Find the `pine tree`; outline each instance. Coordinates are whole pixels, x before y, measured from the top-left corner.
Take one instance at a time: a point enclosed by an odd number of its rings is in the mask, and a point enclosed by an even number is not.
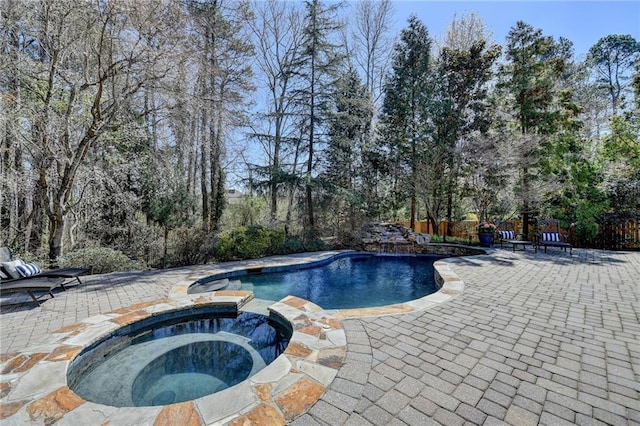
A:
[[[640,43],[630,35],[609,35],[600,39],[589,51],[589,56],[588,60],[595,72],[597,80],[600,86],[608,95],[611,102],[612,114],[616,115],[621,105],[624,109],[624,94],[628,90],[630,77],[629,74],[633,69],[635,60],[640,57]]]
[[[326,165],[322,177],[325,182],[330,188],[332,202],[330,210],[334,216],[340,218],[340,211],[349,221],[350,229],[356,229],[357,211],[365,211],[369,208],[366,204],[366,195],[365,174],[370,172],[371,168],[367,167],[366,153],[369,142],[369,129],[374,110],[373,101],[370,94],[354,69],[350,69],[337,81],[334,102],[334,109],[328,119],[328,141],[324,156]]]
[[[305,176],[305,201],[308,231],[315,234],[316,223],[314,213],[313,195],[316,160],[315,156],[324,135],[324,128],[330,100],[332,96],[337,75],[344,58],[339,52],[339,45],[331,40],[340,26],[335,17],[338,5],[326,7],[318,0],[309,0],[305,2],[306,12],[304,29],[304,51],[300,58],[299,71],[304,86],[298,93],[298,98],[301,103],[301,124],[305,137],[307,157]]]
[[[189,11],[198,33],[194,36],[202,53],[198,71],[199,88],[197,96],[202,108],[197,114],[199,119],[200,157],[200,180],[202,204],[202,219],[205,230],[217,230],[224,206],[224,175],[222,162],[225,154],[226,138],[231,128],[246,124],[244,108],[248,103],[244,95],[254,89],[251,83],[252,69],[246,62],[253,56],[253,47],[245,38],[243,32],[249,17],[249,11],[246,4],[222,0],[205,0],[189,3]]]
[[[473,131],[483,133],[487,131],[490,123],[487,86],[493,74],[492,68],[500,53],[500,47],[496,45],[487,46],[486,41],[480,40],[473,43],[469,49],[451,49],[445,46],[441,51],[438,61],[436,110],[433,119],[435,123],[435,138],[433,150],[443,151],[445,169],[442,178],[445,183],[446,213],[448,224],[453,221],[453,199],[457,192],[457,187],[462,161],[460,153],[463,149],[462,144]]]
[[[543,138],[555,131],[559,113],[555,106],[557,83],[565,68],[566,60],[562,50],[555,43],[552,37],[543,36],[541,30],[534,30],[532,26],[520,21],[508,33],[506,52],[507,63],[502,67],[503,80],[500,85],[511,95],[510,99],[515,115],[523,144],[519,153],[521,210],[523,217],[523,236],[527,238],[531,214],[535,212],[536,195],[531,183],[539,177],[539,162],[543,154]]]
[[[408,19],[408,27],[402,30],[399,41],[395,47],[392,67],[393,71],[385,87],[385,95],[382,112],[383,131],[391,158],[393,179],[392,186],[394,204],[397,208],[399,199],[407,195],[411,202],[410,227],[415,228],[418,178],[418,171],[429,131],[428,111],[432,93],[430,55],[431,43],[426,26],[413,15]]]

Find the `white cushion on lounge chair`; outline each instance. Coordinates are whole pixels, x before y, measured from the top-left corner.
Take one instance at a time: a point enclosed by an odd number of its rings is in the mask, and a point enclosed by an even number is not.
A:
[[[21,274],[20,273],[17,269],[18,266],[21,266],[25,264],[20,259],[16,259],[16,260],[6,262],[2,262],[2,266],[5,270],[12,278],[16,279],[21,278]]]

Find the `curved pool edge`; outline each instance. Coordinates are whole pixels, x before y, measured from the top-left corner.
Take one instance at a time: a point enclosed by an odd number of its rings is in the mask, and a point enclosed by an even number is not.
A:
[[[0,354],[0,419],[7,424],[41,424],[62,421],[66,424],[208,424],[284,424],[305,413],[322,395],[336,376],[346,356],[346,337],[340,320],[365,316],[398,314],[428,309],[448,301],[462,293],[465,284],[451,269],[449,262],[440,260],[434,263],[436,278],[442,287],[438,292],[403,304],[363,309],[326,310],[306,300],[289,296],[269,306],[269,311],[286,319],[295,330],[285,353],[253,377],[226,390],[191,401],[160,407],[112,407],[84,401],[66,386],[66,372],[69,364],[84,348],[120,327],[167,311],[205,304],[214,304],[238,310],[254,298],[251,292],[223,290],[191,295],[185,291],[196,279],[230,269],[242,269],[272,265],[304,264],[315,260],[326,261],[337,254],[352,251],[348,250],[275,257],[213,265],[202,265],[186,274],[182,271],[175,275],[175,283],[167,298],[135,304],[109,313],[88,318],[80,322],[54,331],[48,342],[19,352]]]
[[[434,262],[434,269],[436,281],[440,285],[440,289],[436,292],[418,299],[402,303],[391,305],[377,307],[365,308],[343,309],[337,310],[338,317],[342,319],[363,317],[370,316],[376,316],[400,314],[426,310],[447,302],[461,294],[464,290],[464,282],[451,268],[449,263],[442,260]]]
[[[441,288],[436,292],[418,299],[396,304],[375,307],[344,309],[331,309],[326,312],[331,312],[339,318],[354,318],[372,316],[391,315],[421,311],[432,308],[448,301],[462,293],[464,289],[464,281],[452,270],[449,262],[445,259],[434,262],[435,279]],[[338,251],[315,252],[298,255],[281,256],[258,259],[250,261],[231,262],[217,265],[217,267],[209,270],[213,273],[198,277],[198,280],[207,277],[223,278],[226,274],[240,273],[244,271],[253,271],[257,269],[273,271],[283,270],[289,267],[312,267],[327,264],[343,256],[359,252],[352,250],[342,250]],[[186,292],[197,280],[180,283],[171,288],[169,297],[179,300],[190,295]],[[485,254],[486,252],[473,247],[469,247],[471,255]],[[455,245],[458,252],[453,256],[459,256],[459,251],[466,246]],[[448,247],[452,245],[439,244],[438,247]],[[429,254],[444,254],[442,252]]]
[[[220,291],[213,294],[201,294],[178,301],[167,298],[133,305],[107,314],[93,317],[55,331],[55,343],[41,345],[18,353],[4,354],[0,360],[2,375],[0,382],[0,419],[9,424],[47,424],[63,420],[68,424],[216,424],[242,424],[247,420],[259,424],[283,424],[301,415],[318,400],[336,376],[346,354],[346,337],[340,319],[310,302],[294,297],[287,297],[269,307],[270,312],[289,322],[293,330],[289,345],[283,354],[255,375],[240,383],[225,390],[190,401],[160,407],[113,407],[85,401],[68,388],[66,381],[67,367],[84,348],[93,344],[121,327],[150,317],[185,309],[209,306],[235,307],[238,312],[253,296],[250,292]]]
[[[198,273],[186,277],[178,281],[171,289],[169,293],[169,297],[176,300],[187,298],[191,296],[188,292],[189,288],[203,278],[217,277],[214,279],[219,279],[231,274],[253,273],[264,270],[272,271],[276,271],[280,268],[301,267],[309,267],[318,266],[324,263],[328,263],[340,256],[356,252],[353,250],[333,250],[335,251],[310,252],[286,255],[272,256],[261,258],[247,260],[226,262],[206,265],[201,265]]]

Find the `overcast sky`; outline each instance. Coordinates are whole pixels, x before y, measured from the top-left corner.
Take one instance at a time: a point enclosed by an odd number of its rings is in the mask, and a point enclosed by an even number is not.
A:
[[[578,59],[585,56],[591,46],[604,36],[612,34],[630,34],[640,42],[640,1],[465,1],[398,0],[393,2],[398,31],[407,26],[407,19],[413,13],[426,25],[432,38],[442,38],[455,12],[460,14],[474,12],[484,20],[493,33],[496,42],[503,44],[510,29],[520,20],[542,30],[543,34],[554,38],[565,37],[574,43],[575,53]]]

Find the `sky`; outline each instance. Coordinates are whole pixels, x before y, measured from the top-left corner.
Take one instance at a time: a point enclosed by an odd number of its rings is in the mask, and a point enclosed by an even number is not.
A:
[[[415,14],[427,27],[432,38],[442,39],[446,32],[447,27],[456,13],[459,18],[462,14],[474,12],[486,23],[489,30],[493,33],[494,41],[500,45],[504,45],[506,37],[511,28],[520,20],[542,31],[543,35],[557,39],[563,36],[574,43],[575,60],[584,60],[589,50],[600,38],[613,34],[630,34],[640,42],[640,0],[616,1],[591,1],[565,0],[561,1],[515,0],[490,1],[486,0],[467,1],[455,0],[446,1],[426,0],[391,0],[393,4],[396,36],[407,24],[407,20],[411,14]],[[326,3],[335,3],[341,0],[325,0]],[[358,0],[346,0],[351,3]],[[260,159],[263,154],[256,154]],[[299,2],[304,0],[291,0]]]
[[[515,1],[443,1],[421,0],[392,0],[398,31],[407,26],[407,20],[411,14],[415,14],[428,29],[431,36],[440,39],[446,32],[447,27],[456,12],[458,16],[474,12],[484,20],[498,44],[503,44],[511,27],[521,20],[537,29],[541,29],[543,34],[555,38],[564,37],[573,42],[576,59],[583,59],[590,49],[600,38],[612,34],[630,34],[640,42],[640,1]]]

